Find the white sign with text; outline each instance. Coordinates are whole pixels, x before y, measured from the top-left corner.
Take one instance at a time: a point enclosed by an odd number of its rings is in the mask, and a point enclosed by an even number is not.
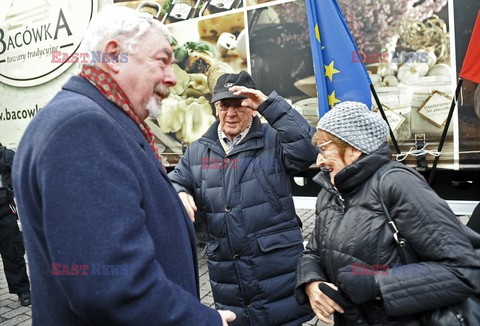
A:
[[[86,29],[92,17],[97,11],[97,0],[80,1],[70,0],[55,1],[39,0],[24,1],[20,0],[14,0],[6,7],[7,11],[1,14],[4,21],[0,27],[0,82],[9,85],[19,87],[29,87],[44,83],[62,74],[73,63],[69,62],[52,62],[52,52],[59,51],[69,57],[77,52]]]

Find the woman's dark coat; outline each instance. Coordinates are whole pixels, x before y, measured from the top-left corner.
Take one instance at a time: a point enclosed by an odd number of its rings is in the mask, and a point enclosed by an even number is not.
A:
[[[374,153],[364,156],[335,175],[336,190],[322,173],[317,177],[322,187],[317,200],[317,219],[312,237],[298,265],[296,294],[299,301],[306,304],[308,300],[304,290],[305,284],[317,280],[329,282],[337,285],[337,270],[350,264],[387,265],[402,264],[390,229],[380,203],[379,193],[383,194],[385,203],[400,232],[421,258],[422,263],[388,269],[386,273],[379,273],[375,276],[378,281],[383,301],[372,301],[359,306],[370,325],[415,325],[415,315],[420,312],[459,302],[480,289],[480,261],[461,228],[460,223],[445,201],[438,197],[416,172],[397,162],[390,162],[391,150],[385,145]],[[379,178],[394,167],[400,167],[406,170],[389,173],[379,187]],[[348,325],[339,314],[335,314],[335,325]]]

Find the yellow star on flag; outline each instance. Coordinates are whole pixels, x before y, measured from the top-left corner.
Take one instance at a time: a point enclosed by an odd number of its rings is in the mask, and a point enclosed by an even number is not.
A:
[[[321,38],[318,26],[318,24],[316,24],[314,30],[315,30],[315,34],[316,38],[320,44],[321,42]],[[322,50],[326,47],[322,46]]]
[[[316,38],[320,44],[321,42],[320,33],[319,31],[318,24],[316,24],[314,30],[315,30],[315,34]]]
[[[328,65],[324,65],[325,69],[325,76],[328,77],[332,83],[333,75],[334,74],[339,73],[340,71],[334,68],[334,60],[332,60],[332,62],[327,66]]]
[[[329,105],[333,110],[334,105],[337,103],[341,102],[340,100],[335,97],[335,90],[331,93],[333,94],[328,95],[328,99]]]

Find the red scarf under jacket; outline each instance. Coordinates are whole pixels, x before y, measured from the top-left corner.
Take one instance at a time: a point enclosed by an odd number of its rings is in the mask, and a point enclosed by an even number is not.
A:
[[[155,138],[147,124],[143,121],[140,120],[134,112],[132,105],[128,98],[120,87],[110,74],[103,70],[92,66],[83,66],[80,76],[88,80],[93,85],[109,100],[118,106],[122,110],[129,115],[129,117],[133,119],[140,129],[163,167],[162,160],[155,145]]]

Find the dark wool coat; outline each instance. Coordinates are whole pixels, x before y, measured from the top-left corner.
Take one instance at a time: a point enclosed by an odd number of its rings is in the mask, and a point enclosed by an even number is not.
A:
[[[274,91],[266,101],[259,106],[258,110],[270,124],[261,124],[259,118],[255,116],[250,132],[227,156],[219,142],[217,129],[219,121],[215,122],[203,137],[189,146],[184,156],[175,169],[169,175],[177,191],[185,191],[193,195],[208,232],[207,252],[210,277],[215,303],[218,308],[234,310],[238,319],[231,325],[297,325],[314,317],[308,309],[298,306],[293,295],[295,280],[295,267],[303,248],[303,239],[296,217],[291,191],[289,173],[308,168],[316,160],[316,150],[311,144],[311,138],[314,132],[302,116]]]
[[[296,294],[300,302],[309,303],[304,288],[305,284],[317,280],[326,281],[337,285],[337,270],[347,265],[356,264],[400,266],[388,270],[386,275],[376,274],[383,301],[372,301],[359,306],[370,325],[418,325],[416,313],[460,302],[480,289],[480,260],[462,229],[460,223],[445,201],[438,197],[417,172],[397,162],[391,162],[391,150],[385,145],[378,150],[361,158],[338,173],[335,177],[336,190],[321,173],[318,179],[322,187],[317,200],[317,220],[311,239],[298,265]],[[413,264],[403,267],[389,226],[380,202],[380,192],[391,215],[402,235],[409,243],[420,258],[422,264]],[[379,189],[379,178],[395,166],[409,171],[395,171],[387,175]],[[347,325],[338,312],[335,316],[335,325]]]
[[[192,224],[166,174],[139,128],[129,116],[107,99],[85,79],[76,76],[71,78],[53,100],[38,113],[28,127],[20,144],[14,161],[13,178],[27,248],[32,287],[32,316],[34,325],[222,325],[219,313],[199,303],[195,234]],[[80,265],[88,265],[87,275],[78,275],[82,271]],[[51,275],[68,271],[63,266],[76,275]]]

